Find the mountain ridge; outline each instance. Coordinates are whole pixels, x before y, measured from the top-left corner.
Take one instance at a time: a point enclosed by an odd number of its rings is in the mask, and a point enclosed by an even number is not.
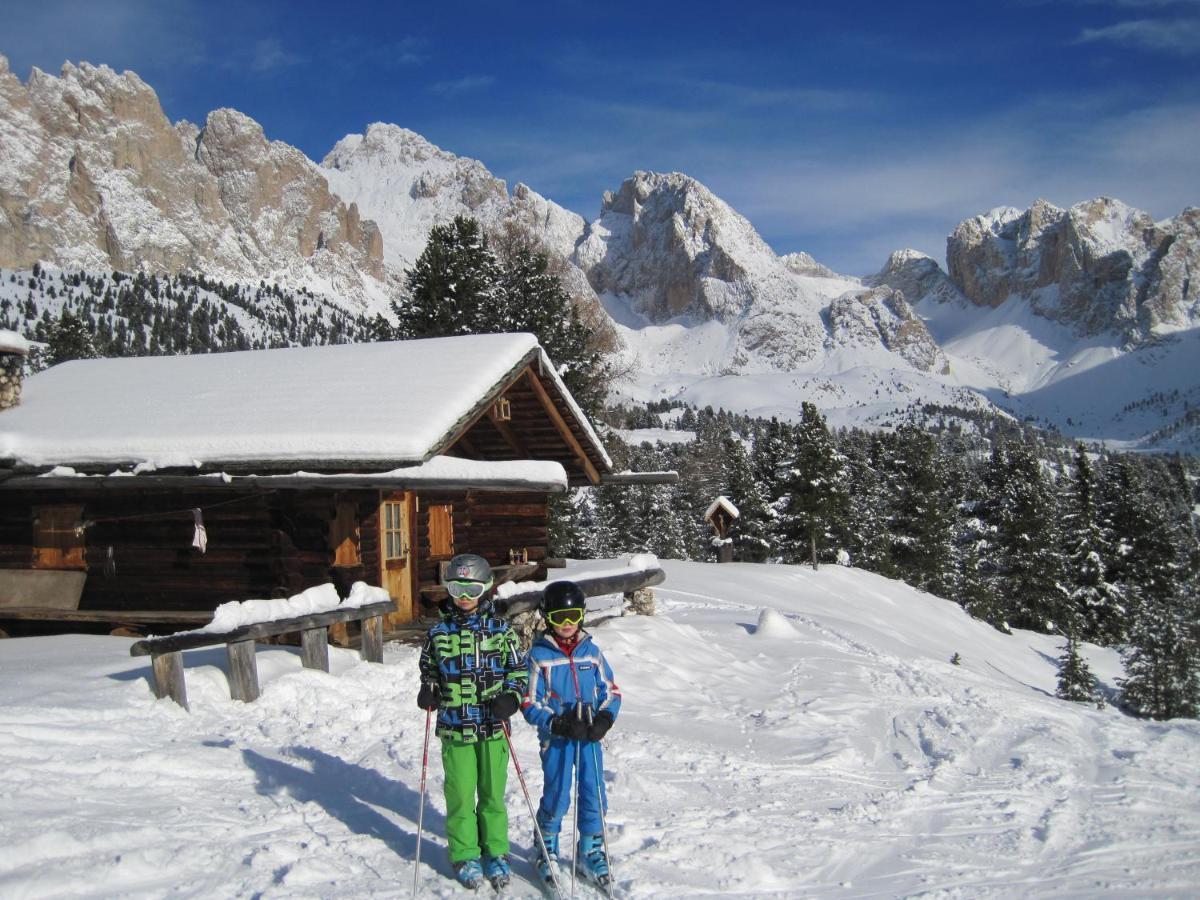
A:
[[[27,270],[36,260],[92,270],[194,271],[251,285],[263,279],[334,299],[355,315],[382,312],[404,292],[403,270],[419,255],[429,228],[460,214],[475,216],[493,236],[515,231],[546,249],[577,304],[606,310],[625,343],[624,367],[634,372],[627,393],[647,400],[679,391],[702,403],[717,379],[760,375],[779,384],[766,405],[785,412],[806,391],[853,419],[877,397],[897,393],[939,404],[965,390],[981,403],[1063,424],[1058,408],[1022,407],[1023,394],[1089,372],[1102,358],[1192,340],[1200,323],[1200,302],[1191,277],[1200,266],[1200,209],[1160,221],[1108,197],[1061,209],[1041,200],[1025,211],[1002,207],[964,220],[948,238],[946,268],[916,251],[896,251],[877,274],[861,278],[837,274],[802,252],[777,255],[745,217],[695,179],[682,173],[636,172],[602,198],[600,215],[590,222],[519,183],[511,190],[481,162],[443,150],[412,130],[381,122],[339,140],[319,164],[283,142],[268,140],[259,123],[232,109],[213,110],[202,125],[168,122],[153,90],[134,73],[67,62],[58,78],[34,69],[24,85],[0,59],[0,266]],[[1117,410],[1098,407],[1090,418],[1100,439]],[[1185,373],[1174,389],[1196,394],[1196,379]]]

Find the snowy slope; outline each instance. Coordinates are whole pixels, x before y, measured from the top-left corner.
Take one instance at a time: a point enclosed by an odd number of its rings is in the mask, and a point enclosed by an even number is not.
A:
[[[611,839],[618,879],[629,897],[1184,897],[1200,882],[1200,723],[1149,723],[1053,699],[1055,640],[1027,633],[1003,636],[944,601],[854,569],[665,562],[657,617],[609,619],[593,626],[625,693],[622,715],[606,743]],[[384,666],[361,664],[350,651],[331,650],[332,675],[303,670],[293,650],[259,649],[262,698],[248,705],[230,701],[218,649],[186,654],[191,714],[149,693],[146,660],[128,657],[128,638],[75,636],[0,640],[0,842],[0,895],[18,897],[396,897],[410,895],[424,716],[414,705],[417,647],[389,644]],[[420,879],[421,896],[457,897],[444,856],[440,763],[433,754]],[[515,776],[508,787],[514,851],[531,850],[529,817]],[[534,733],[522,723],[513,738],[535,798],[541,783]],[[1113,653],[1088,647],[1092,667],[1110,688],[1118,671]],[[523,883],[513,895],[535,896]],[[573,568],[610,567],[602,560]]]

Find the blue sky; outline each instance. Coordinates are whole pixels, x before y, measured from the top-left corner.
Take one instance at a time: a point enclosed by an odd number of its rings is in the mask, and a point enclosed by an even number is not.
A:
[[[292,143],[318,162],[339,138],[380,120],[411,128],[451,152],[477,158],[512,187],[518,181],[593,220],[602,195],[637,170],[682,171],[700,180],[751,220],[778,253],[804,250],[841,272],[860,274],[879,269],[891,250],[912,246],[942,259],[947,233],[962,219],[1001,205],[1024,207],[1040,196],[1062,207],[1101,195],[1114,196],[1164,219],[1200,202],[1200,0],[1027,0],[804,3],[604,2],[421,3],[389,2],[196,2],[185,0],[7,0],[0,7],[0,50],[23,80],[33,65],[55,74],[65,59],[134,70],[156,89],[168,117],[202,122],[211,109],[233,106],[262,123],[269,138]]]

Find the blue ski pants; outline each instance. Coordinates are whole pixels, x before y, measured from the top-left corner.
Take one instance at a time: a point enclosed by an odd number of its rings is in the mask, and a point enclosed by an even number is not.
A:
[[[603,752],[600,742],[575,742],[562,737],[554,737],[542,744],[540,753],[543,773],[544,787],[537,815],[539,825],[545,833],[556,834],[560,832],[563,818],[570,808],[571,791],[577,748],[579,752],[579,768],[577,790],[580,835],[598,834],[602,832],[601,809],[608,811],[603,776]]]

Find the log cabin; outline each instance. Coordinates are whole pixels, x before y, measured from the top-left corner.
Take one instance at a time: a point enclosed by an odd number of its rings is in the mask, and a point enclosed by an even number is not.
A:
[[[185,356],[82,360],[60,364],[27,379],[0,415],[0,628],[19,620],[83,630],[86,623],[150,633],[206,621],[222,601],[284,596],[330,580],[343,592],[358,579],[387,589],[396,607],[387,624],[398,628],[431,611],[439,598],[439,566],[457,552],[480,552],[497,568],[500,578],[544,577],[549,555],[549,496],[615,476],[603,444],[533,335],[507,334]],[[0,371],[9,373],[24,351],[19,340],[0,340]]]

